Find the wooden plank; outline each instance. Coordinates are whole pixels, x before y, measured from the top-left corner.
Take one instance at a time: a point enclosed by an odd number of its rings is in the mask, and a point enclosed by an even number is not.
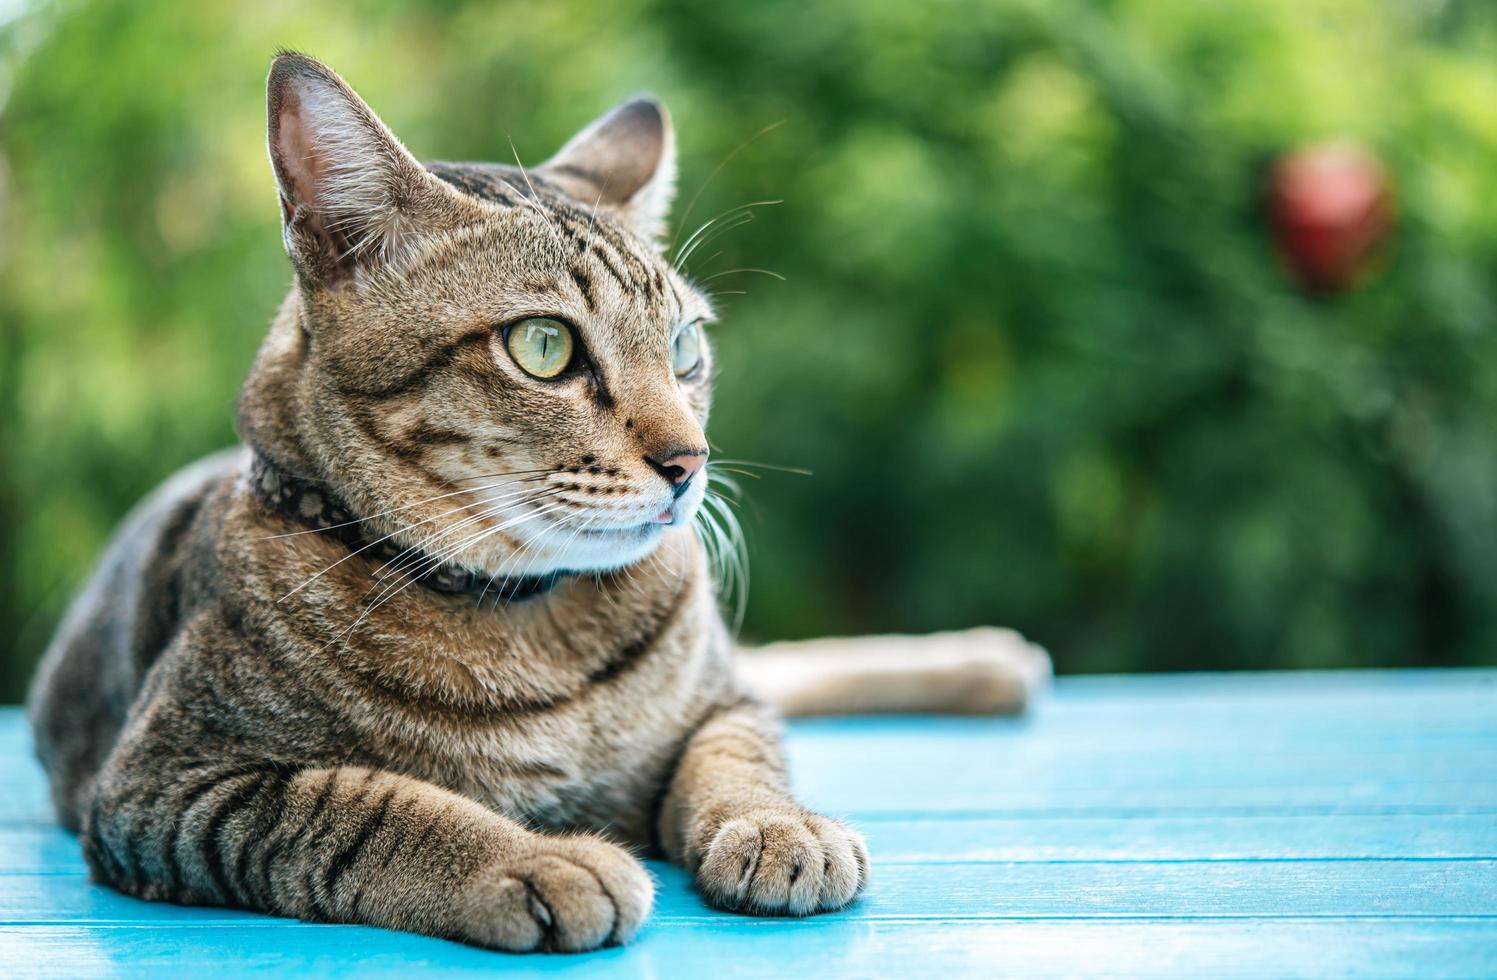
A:
[[[50,826],[55,824],[54,814],[49,803],[32,791],[16,792],[11,787],[0,784],[0,826]]]
[[[1432,859],[1497,858],[1497,813],[1478,814],[1388,815],[1190,816],[1081,817],[1045,819],[991,817],[947,819],[934,818],[866,819],[855,824],[867,836],[876,864],[898,863],[1117,861],[1210,861],[1393,858]]]
[[[1202,752],[1071,755],[1054,752],[1011,754],[977,737],[935,740],[891,737],[861,739],[850,732],[834,742],[792,741],[790,754],[797,776],[824,784],[837,772],[867,780],[873,763],[881,773],[902,770],[947,784],[978,781],[998,792],[1040,783],[1057,791],[1087,787],[1119,788],[1226,787],[1242,788],[1370,783],[1398,786],[1480,782],[1497,789],[1497,744],[1458,750],[1393,751],[1382,753],[1308,750],[1290,755],[1249,750]]]
[[[867,838],[877,868],[889,864],[1089,861],[1212,861],[1270,859],[1350,860],[1364,858],[1454,859],[1497,858],[1497,811],[1477,814],[1314,815],[1077,817],[1042,819],[1015,817],[924,817],[862,820],[855,823]],[[85,868],[77,838],[52,825],[0,827],[0,874],[84,873]]]
[[[1060,678],[1070,699],[1096,698],[1113,702],[1137,702],[1151,699],[1175,700],[1181,697],[1229,697],[1235,699],[1262,697],[1281,700],[1297,698],[1321,704],[1391,695],[1402,699],[1410,695],[1443,697],[1490,696],[1497,692],[1497,667],[1439,668],[1349,669],[1274,671],[1190,671],[1159,673],[1072,675]]]
[[[995,814],[1136,813],[1191,811],[1287,813],[1312,810],[1431,812],[1497,808],[1497,738],[1490,745],[1388,750],[1386,746],[1268,752],[1249,746],[1147,751],[1073,749],[1045,745],[1044,734],[1027,741],[992,738],[991,723],[939,724],[906,719],[898,724],[852,720],[808,734],[801,725],[793,728],[789,746],[793,779],[809,803],[832,813],[862,815],[977,811]],[[18,753],[0,772],[0,823],[51,821],[44,776],[28,753]]]
[[[0,957],[11,977],[156,976],[212,976],[221,980],[266,972],[333,978],[405,978],[426,972],[617,978],[696,977],[1042,976],[1231,978],[1356,976],[1365,978],[1474,977],[1497,975],[1497,920],[1319,920],[1153,921],[826,923],[814,919],[649,925],[631,947],[575,956],[515,956],[381,930],[347,926],[310,926],[271,930],[228,926],[190,926],[165,930],[112,926],[0,927]]]
[[[861,775],[822,769],[809,772],[799,767],[795,781],[806,804],[829,813],[866,816],[929,813],[983,813],[995,815],[1045,815],[1194,813],[1417,812],[1490,811],[1497,807],[1497,782],[1398,784],[1371,780],[1339,781],[1299,786],[1193,786],[1047,786],[993,787],[979,780],[950,787],[933,772],[890,768],[877,777],[866,769]]]
[[[26,874],[87,873],[78,838],[58,827],[39,824],[0,826],[0,874]]]
[[[1104,862],[887,865],[880,868],[866,897],[850,910],[819,918],[829,921],[1100,917],[1145,918],[1160,916],[1198,918],[1282,916],[1497,916],[1497,860],[1398,860],[1367,861]],[[128,923],[158,925],[217,923],[245,924],[247,913],[137,901],[93,884],[78,874],[0,875],[0,924]],[[650,869],[660,883],[655,920],[733,919],[705,907],[692,891],[686,873],[654,861]],[[277,920],[261,917],[260,924],[275,925]]]

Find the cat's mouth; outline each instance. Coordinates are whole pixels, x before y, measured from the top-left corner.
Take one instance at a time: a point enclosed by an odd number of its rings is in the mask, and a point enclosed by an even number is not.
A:
[[[667,507],[648,521],[616,527],[586,528],[581,531],[581,534],[596,537],[640,537],[659,532],[668,527],[684,523],[688,515],[684,512],[677,515],[675,507]]]

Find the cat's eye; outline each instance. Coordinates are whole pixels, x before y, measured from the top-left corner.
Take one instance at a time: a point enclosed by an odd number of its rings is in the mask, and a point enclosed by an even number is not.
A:
[[[536,317],[515,322],[508,330],[506,342],[510,354],[516,363],[529,374],[539,379],[552,379],[564,373],[572,361],[576,345],[572,328],[559,320]]]
[[[685,377],[697,369],[702,359],[702,343],[700,321],[694,321],[680,331],[673,342],[672,349],[672,369],[677,378]]]

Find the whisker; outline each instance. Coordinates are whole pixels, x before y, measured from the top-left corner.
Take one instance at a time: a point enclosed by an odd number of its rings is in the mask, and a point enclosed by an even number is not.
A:
[[[375,570],[375,576],[382,579],[386,570],[393,564],[400,564],[413,552],[424,552],[439,539],[475,522],[514,506],[521,506],[528,501],[549,495],[554,491],[543,487],[525,489],[503,493],[483,499],[479,503],[483,510],[448,527],[439,529],[393,556]],[[492,506],[504,501],[512,501],[497,509]]]
[[[355,549],[313,575],[276,601],[282,602],[301,591],[330,571],[363,552],[403,532],[475,506],[483,506],[482,501],[464,504],[441,514],[435,515],[415,524],[402,527]]]
[[[555,470],[551,468],[537,468],[529,470],[505,471],[498,471],[494,473],[455,478],[450,482],[457,483],[491,478],[496,476],[509,475],[516,476],[534,474],[549,474]]]
[[[720,228],[710,236],[702,237],[719,222],[726,220],[730,229],[753,219],[753,208],[777,205],[783,203],[779,198],[745,203],[726,210],[698,227],[681,247],[680,252],[673,261],[673,267],[679,270],[683,267],[693,251],[707,240],[726,229]]]
[[[512,137],[507,136],[516,163],[531,193],[531,198],[523,198],[535,211],[541,215],[551,229],[553,235],[560,239],[560,235],[551,217],[541,206],[539,202],[539,196],[520,159]]]
[[[740,467],[753,467],[804,476],[813,476],[813,471],[805,468],[740,459],[730,459],[713,460],[707,465],[711,466],[722,467],[729,465]]]
[[[736,214],[732,211],[720,215],[693,235],[675,261],[674,268],[684,271],[691,256],[696,249],[735,229],[753,221],[754,214],[751,208],[783,203],[779,201],[764,201],[740,206]],[[709,231],[710,226],[723,219],[727,219],[723,224]]]
[[[587,231],[588,235],[592,232],[598,208],[605,193],[612,174],[610,173],[605,179],[604,183],[600,189],[591,211]]]
[[[542,526],[523,542],[513,557],[518,560],[524,556],[544,535],[550,528]],[[489,578],[480,594],[478,602],[481,604],[488,591],[499,577],[500,573],[496,571]],[[495,608],[502,598],[506,605],[513,597],[513,589],[507,596],[501,592],[496,592]],[[534,558],[527,564],[525,571],[520,577],[528,577],[534,562]]]
[[[734,607],[733,626],[735,632],[740,629],[746,609],[749,578],[747,557],[741,526],[732,511],[730,498],[709,490],[696,516],[701,520],[696,525],[699,537],[708,553],[709,560],[715,571],[719,600]],[[738,487],[731,485],[736,493]]]
[[[524,522],[526,520],[536,518],[563,509],[567,506],[567,501],[559,501],[534,511],[524,513],[505,521],[495,528],[472,535],[455,545],[448,547],[443,553],[433,556],[438,564],[454,560],[460,554],[478,542],[487,538],[491,532],[500,531]],[[504,509],[510,510],[512,506]]]
[[[559,550],[557,557],[559,568],[565,568],[566,563],[564,559],[569,554],[573,545],[583,532],[599,518],[599,514],[595,514],[585,519],[573,532],[567,539]]]
[[[700,281],[704,283],[716,278],[732,274],[743,273],[757,273],[767,275],[781,281],[787,281],[785,276],[774,271],[760,268],[744,267],[720,271],[704,278]]]
[[[506,481],[483,487],[462,489],[426,498],[379,513],[328,526],[259,537],[252,540],[270,540],[319,533],[365,522],[387,516],[428,503],[465,493],[477,493],[507,485],[516,481]],[[523,472],[549,473],[549,470],[522,471]],[[482,479],[488,477],[474,477],[462,479]],[[488,476],[504,475],[495,473]]]
[[[579,525],[567,539],[557,554],[557,569],[563,569],[567,566],[565,559],[575,541],[585,529],[597,520],[600,515],[595,514]],[[533,543],[537,542],[548,529],[542,528],[522,549],[521,554],[530,548]],[[539,557],[539,551],[530,561],[521,577],[526,578],[530,576],[535,559]],[[507,605],[513,595],[505,599]]]
[[[532,550],[552,528],[542,526],[523,544],[518,556],[522,558],[527,551],[531,551],[531,556],[518,578],[523,579],[529,578],[535,562],[540,556],[539,549]],[[507,606],[513,598],[514,591],[512,588],[509,595],[505,596],[505,605]]]
[[[524,557],[544,536],[551,529],[542,525],[523,542],[521,546],[515,553],[514,558],[518,560]],[[507,591],[496,592],[495,607],[497,609],[501,600],[507,607],[514,597],[515,589],[511,588]],[[518,576],[506,576],[506,578],[528,578],[538,551],[527,564],[525,570]],[[497,572],[485,585],[484,594],[497,578]]]
[[[433,554],[423,551],[401,561],[399,568],[378,578],[362,598],[366,600],[393,574],[394,582],[383,585],[385,591],[380,593],[380,600],[392,594],[389,590],[394,588],[397,593],[405,586],[395,587],[403,578],[408,586],[474,544],[531,516],[526,514],[500,524],[496,527],[475,532]],[[477,517],[484,518],[499,516],[536,498],[524,500],[489,508]],[[457,531],[455,526],[444,533]],[[471,524],[472,520],[461,523]]]
[[[742,490],[735,477],[726,474],[732,473],[757,479],[762,477],[749,471],[735,470],[730,467],[715,467],[709,465],[707,476],[709,483],[715,482],[731,491],[736,495],[741,494]]]
[[[432,556],[429,549],[439,539],[474,523],[532,503],[538,500],[555,496],[563,492],[561,488],[521,491],[530,495],[515,499],[459,522],[406,549],[389,560],[375,572],[376,579],[382,581],[394,574],[399,574],[413,565],[418,565]],[[494,504],[506,499],[505,494],[497,498],[492,498],[486,503]],[[392,564],[397,567],[391,569]]]
[[[784,125],[784,120],[779,120],[762,128],[732,150],[714,169],[697,189],[680,218],[676,233],[672,240],[668,253],[675,250],[681,231],[685,226],[696,203],[711,182],[726,165],[740,153],[760,137]]]
[[[532,517],[537,517],[565,505],[558,503],[531,514],[526,514],[492,528],[475,533],[444,554],[431,556],[433,567],[449,560],[454,556],[514,524]],[[416,571],[402,584],[389,586],[375,599],[373,603],[341,636],[350,632],[381,607],[419,580],[424,571]]]

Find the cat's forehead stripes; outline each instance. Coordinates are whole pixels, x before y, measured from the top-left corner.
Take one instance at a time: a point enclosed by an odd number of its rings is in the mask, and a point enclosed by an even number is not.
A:
[[[611,281],[623,294],[641,300],[679,320],[686,313],[687,302],[665,268],[665,262],[595,207],[589,208],[549,182],[543,175],[498,164],[433,162],[426,165],[430,172],[451,186],[488,203],[509,209],[538,207],[558,237],[570,244],[573,254],[566,272],[590,312],[600,309],[598,291],[601,281]]]

